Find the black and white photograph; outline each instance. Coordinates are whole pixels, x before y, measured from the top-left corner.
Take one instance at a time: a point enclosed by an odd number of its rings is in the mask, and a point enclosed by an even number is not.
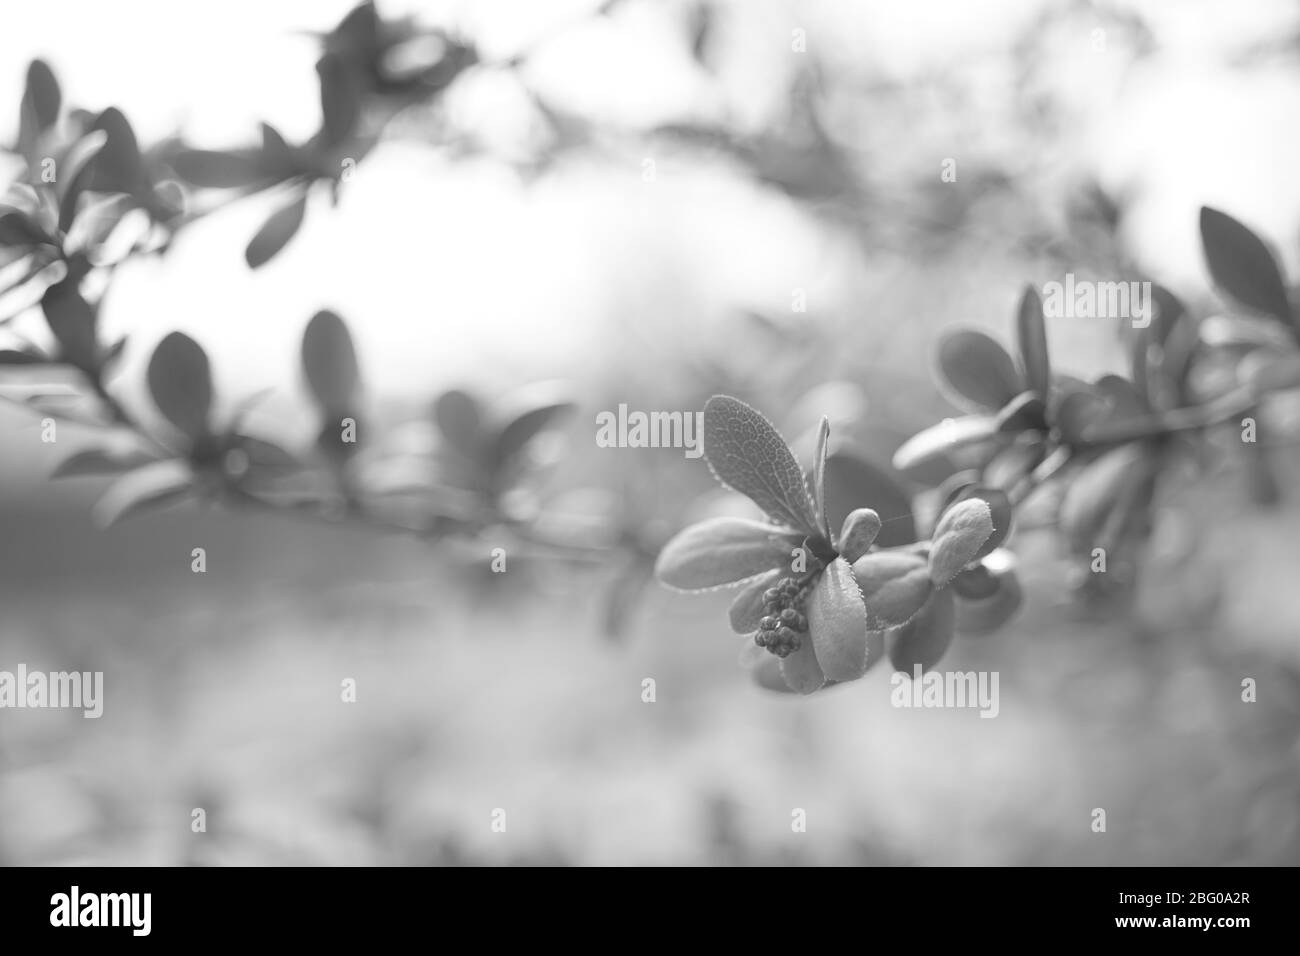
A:
[[[1087,912],[1117,935],[1159,925],[1230,935],[1252,926],[1251,901],[1233,872],[1300,865],[1300,4],[1285,0],[230,0],[49,0],[2,5],[0,72],[0,866],[38,869],[59,888],[32,922],[149,935],[149,896],[112,898],[111,869],[342,868],[916,867],[1168,869],[1171,879],[1109,889]],[[1176,879],[1179,868],[1225,868],[1222,880]]]

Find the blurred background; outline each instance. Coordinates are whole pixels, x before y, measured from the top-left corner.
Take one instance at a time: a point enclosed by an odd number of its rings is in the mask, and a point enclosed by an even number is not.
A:
[[[998,635],[956,641],[944,668],[1001,673],[1001,714],[893,709],[886,672],[805,699],[769,694],[740,672],[724,593],[685,597],[646,583],[646,561],[666,535],[718,504],[705,464],[674,449],[602,449],[594,443],[596,413],[617,408],[695,410],[714,392],[734,393],[766,412],[798,447],[823,413],[839,435],[887,456],[909,434],[955,412],[931,384],[934,333],[959,322],[1009,340],[1020,289],[1074,273],[1154,278],[1203,315],[1220,312],[1201,261],[1196,212],[1204,204],[1227,210],[1270,240],[1291,281],[1300,274],[1300,8],[1286,2],[712,2],[380,2],[383,20],[440,32],[435,58],[473,48],[434,96],[381,103],[374,140],[337,195],[312,187],[302,227],[270,262],[250,270],[243,250],[281,199],[272,189],[227,201],[177,233],[164,252],[124,262],[99,308],[106,337],[130,336],[109,386],[124,406],[157,423],[142,382],[152,347],[172,329],[190,334],[211,357],[219,417],[265,391],[253,418],[287,448],[308,448],[319,425],[297,363],[303,327],[317,309],[335,309],[352,331],[366,392],[362,426],[380,448],[404,447],[439,395],[461,388],[491,407],[534,381],[559,381],[576,410],[552,429],[524,507],[556,518],[568,540],[633,542],[611,557],[556,558],[484,528],[455,542],[220,506],[179,505],[100,530],[90,516],[103,479],[49,480],[50,471],[99,432],[70,424],[45,444],[38,413],[0,405],[0,669],[104,671],[104,717],[54,710],[0,711],[0,862],[8,864],[1292,864],[1300,861],[1300,598],[1294,590],[1300,515],[1291,480],[1270,511],[1250,505],[1232,468],[1181,480],[1168,503],[1169,527],[1131,612],[1096,620],[1070,606],[1067,563],[1050,533],[1016,532],[1027,605]],[[260,120],[302,143],[322,125],[315,61],[350,2],[198,5],[53,0],[8,12],[0,41],[0,140],[11,141],[29,61],[47,60],[72,105],[124,110],[142,143],[231,151],[256,141]],[[1124,367],[1125,346],[1113,321],[1057,318],[1047,328],[1057,368],[1085,378]],[[1300,474],[1295,444],[1274,450],[1284,477]],[[488,570],[496,546],[507,547],[508,573]],[[1258,681],[1258,703],[1241,702],[1242,679]],[[791,809],[807,810],[807,833],[791,832]],[[207,833],[190,831],[195,807],[207,810]],[[1107,809],[1107,832],[1091,831],[1093,808]],[[207,550],[207,572],[191,572],[194,547]]]

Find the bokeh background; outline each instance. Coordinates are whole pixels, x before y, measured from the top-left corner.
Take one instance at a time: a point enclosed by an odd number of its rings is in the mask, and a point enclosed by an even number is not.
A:
[[[0,668],[104,670],[106,713],[94,722],[73,711],[0,711],[0,861],[9,864],[444,864],[453,863],[1284,864],[1300,862],[1300,619],[1296,445],[1279,444],[1284,501],[1267,512],[1248,504],[1232,469],[1180,479],[1134,613],[1103,620],[1080,617],[1069,603],[1066,562],[1050,532],[1018,531],[1027,607],[997,636],[957,641],[944,668],[999,671],[1002,712],[895,710],[885,672],[804,700],[765,693],[739,671],[724,596],[634,592],[611,630],[608,604],[625,568],[521,553],[505,575],[487,572],[492,536],[454,546],[262,513],[184,505],[99,531],[89,516],[102,482],[47,480],[58,461],[96,436],[70,427],[43,445],[37,415],[0,407]],[[148,417],[141,372],[155,342],[174,328],[190,333],[211,355],[222,409],[269,388],[257,420],[287,445],[306,445],[316,424],[296,368],[304,322],[323,306],[345,315],[357,343],[373,429],[394,433],[452,386],[492,399],[525,382],[560,379],[579,404],[541,498],[559,513],[614,497],[618,516],[652,536],[676,529],[715,501],[705,467],[672,449],[598,449],[594,414],[618,407],[694,410],[719,390],[751,400],[795,439],[827,413],[839,434],[880,449],[954,411],[930,384],[934,332],[959,321],[1007,338],[1020,288],[1075,272],[1138,271],[1173,288],[1202,315],[1224,309],[1207,286],[1195,223],[1200,205],[1224,208],[1272,240],[1289,277],[1300,276],[1300,13],[1292,3],[866,2],[553,2],[380,3],[474,41],[483,60],[438,101],[402,110],[333,206],[313,193],[304,230],[264,269],[248,270],[242,249],[272,207],[265,196],[238,201],[184,232],[165,255],[123,266],[102,308],[106,326],[132,335],[113,390]],[[331,29],[349,3],[51,2],[8,10],[0,41],[0,136],[16,128],[25,64],[38,55],[55,67],[68,99],[92,109],[120,105],[146,142],[173,135],[211,149],[249,142],[262,118],[301,140],[319,125],[313,32]],[[1048,325],[1055,363],[1081,377],[1123,367],[1123,343],[1111,322],[1063,318]],[[208,572],[191,573],[190,550],[207,549]],[[1244,677],[1259,681],[1258,703],[1240,701]],[[207,833],[191,833],[192,808],[208,811]],[[342,679],[357,680],[357,703],[340,702]],[[790,831],[794,807],[808,811],[807,833]],[[1096,807],[1107,809],[1107,833],[1089,829]],[[507,832],[491,832],[493,809],[508,811]],[[940,181],[945,159],[957,160],[957,183]]]

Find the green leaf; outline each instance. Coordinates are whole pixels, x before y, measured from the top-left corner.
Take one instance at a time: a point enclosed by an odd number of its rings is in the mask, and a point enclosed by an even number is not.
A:
[[[1293,334],[1300,339],[1300,329],[1293,320],[1283,279],[1273,256],[1263,241],[1247,227],[1227,214],[1204,206],[1200,214],[1201,239],[1208,268],[1215,283],[1236,301],[1252,309],[1274,316],[1289,326]]]
[[[917,537],[910,496],[900,481],[886,469],[877,466],[864,458],[845,452],[837,452],[827,458],[824,479],[826,514],[831,527],[843,528],[849,516],[856,511],[869,508],[876,513],[881,525],[874,543],[882,547],[891,547],[914,542]]]
[[[108,143],[108,134],[102,130],[95,130],[80,138],[72,144],[62,162],[59,172],[60,180],[58,186],[60,193],[58,216],[59,229],[68,229],[76,215],[78,200],[86,190],[91,176],[90,166]]]
[[[261,126],[262,147],[259,163],[262,174],[275,181],[282,180],[302,171],[302,165],[297,152],[274,126],[262,121]]]
[[[1071,391],[1062,396],[1055,411],[1054,420],[1062,441],[1071,446],[1083,442],[1090,428],[1106,420],[1109,416],[1109,411],[1106,401],[1094,392],[1080,389]]]
[[[996,441],[999,435],[999,423],[997,417],[990,415],[972,415],[953,419],[947,419],[914,435],[895,452],[893,463],[895,468],[906,472],[946,456],[950,452],[977,444]]]
[[[871,630],[884,630],[905,624],[921,609],[933,591],[926,557],[917,553],[901,551],[877,551],[860,558],[851,566],[866,604],[868,625]]]
[[[119,109],[111,107],[101,112],[90,130],[105,133],[105,142],[85,168],[89,176],[88,188],[100,192],[120,192],[136,195],[146,180],[139,144],[129,121]]]
[[[1029,388],[1045,401],[1050,391],[1051,374],[1042,301],[1032,285],[1027,285],[1018,308],[1017,319],[1017,340],[1021,362]]]
[[[787,694],[796,693],[795,689],[788,683],[784,673],[783,662],[774,656],[760,649],[761,657],[756,665],[750,669],[750,676],[757,685],[765,690],[778,693]],[[811,687],[810,693],[818,689],[821,685]],[[809,677],[809,686],[811,686],[811,677]],[[812,664],[816,665],[814,656]]]
[[[27,72],[25,87],[20,106],[20,122],[25,132],[29,129],[37,133],[43,133],[55,125],[60,113],[62,100],[60,87],[53,71],[43,60],[35,59],[30,62]]]
[[[758,629],[760,620],[766,613],[763,600],[763,593],[774,585],[785,573],[781,570],[775,570],[756,579],[741,590],[731,605],[729,611],[729,619],[732,630],[739,634],[750,634]]]
[[[159,507],[188,496],[192,488],[192,472],[182,463],[175,460],[153,462],[128,473],[113,483],[93,508],[93,516],[98,526],[106,528],[129,516],[149,508]]]
[[[838,550],[842,557],[851,563],[869,552],[872,545],[876,540],[882,528],[882,522],[878,513],[872,509],[862,508],[852,512],[844,519],[838,540]]]
[[[1023,590],[1013,566],[999,561],[988,573],[992,588],[987,587],[987,582],[981,582],[981,590],[969,595],[957,587],[957,581],[967,576],[962,575],[954,581],[953,591],[956,596],[955,605],[955,629],[963,634],[978,635],[992,633],[1013,617],[1023,604]]]
[[[115,475],[137,468],[155,460],[153,456],[139,450],[120,451],[98,448],[92,448],[75,453],[59,463],[50,475],[52,479],[72,477]]]
[[[786,532],[769,524],[738,518],[715,518],[687,527],[667,543],[656,561],[655,572],[660,582],[680,590],[703,590],[742,582],[752,577],[786,565],[791,559],[791,551],[802,544],[803,535],[793,532]]]
[[[935,593],[915,617],[905,625],[889,633],[886,638],[890,643],[890,659],[894,669],[913,676],[917,664],[925,671],[931,670],[942,658],[952,643],[956,617],[953,593],[947,589]]]
[[[316,65],[320,86],[320,95],[322,114],[321,136],[326,146],[335,146],[347,139],[355,130],[360,114],[361,99],[356,76],[342,57],[327,52],[318,61]]]
[[[434,404],[434,418],[442,434],[452,446],[468,456],[475,457],[479,454],[482,444],[483,415],[479,402],[471,395],[463,391],[452,389],[440,395]]]
[[[819,690],[826,682],[826,677],[817,659],[812,640],[805,639],[797,650],[779,662],[779,671],[787,687],[795,692],[806,695]]]
[[[993,533],[994,527],[991,508],[982,498],[966,498],[950,506],[941,517],[932,536],[932,545],[929,557],[929,571],[932,582],[941,589],[957,574],[980,555],[983,547]]]
[[[1036,391],[1024,391],[1000,410],[996,417],[999,432],[1013,434],[1034,430],[1041,431],[1047,428],[1045,403]]]
[[[784,439],[764,416],[746,404],[731,397],[718,395],[710,398],[705,407],[703,421],[703,444],[704,456],[717,479],[728,487],[748,497],[775,521],[810,535],[820,535],[819,524],[803,473]]]
[[[0,213],[0,246],[29,246],[52,242],[51,238],[32,217],[18,209],[8,209]]]
[[[544,382],[530,386],[515,393],[507,403],[508,407],[500,417],[504,419],[504,424],[500,425],[489,449],[489,465],[497,470],[507,465],[544,431],[556,427],[560,420],[575,410],[575,405],[565,397],[566,390],[560,383]]]
[[[1292,352],[1278,355],[1262,351],[1257,351],[1243,358],[1237,369],[1238,380],[1254,389],[1256,394],[1262,394],[1266,392],[1300,388],[1300,353]]]
[[[95,327],[96,323],[95,311],[80,293],[77,283],[69,278],[50,286],[43,295],[41,303],[47,324],[59,344],[61,359],[82,370],[90,371],[96,368],[97,350]]]
[[[7,366],[42,364],[47,360],[42,356],[31,352],[8,349],[0,349],[0,366]]]
[[[304,219],[307,196],[305,191],[299,191],[287,205],[270,215],[264,224],[245,249],[245,260],[249,267],[255,269],[260,267],[269,261],[282,250],[298,231]]]
[[[976,557],[981,558],[1000,546],[1006,539],[1010,532],[1014,516],[1014,508],[1006,492],[997,487],[981,482],[972,482],[957,489],[949,495],[943,506],[945,512],[961,502],[974,499],[982,501],[989,507],[992,521],[993,529],[982,547],[978,550]]]
[[[817,517],[822,535],[828,542],[831,538],[831,532],[825,506],[825,471],[830,430],[829,419],[824,416],[820,419],[811,484],[814,512]]]
[[[868,667],[868,626],[866,609],[851,567],[843,558],[835,558],[819,577],[807,601],[808,634],[815,649],[817,660],[825,676],[838,681],[851,681],[861,677]]]
[[[316,313],[305,328],[301,349],[301,361],[308,386],[316,402],[329,417],[346,417],[347,412],[352,411],[360,381],[358,363],[352,339],[345,323],[335,312],[323,310]]]
[[[269,179],[264,169],[261,154],[247,150],[234,150],[230,151],[187,149],[178,153],[173,162],[174,169],[181,179],[195,187],[224,189],[250,186]]]
[[[991,597],[998,592],[1000,587],[998,578],[981,562],[964,570],[953,578],[950,584],[951,591],[959,597],[970,600],[980,600]]]
[[[1061,501],[1058,519],[1062,531],[1071,541],[1077,550],[1088,550],[1092,545],[1094,537],[1100,533],[1108,517],[1129,486],[1136,481],[1150,468],[1148,448],[1134,442],[1107,451],[1084,467],[1073,477]]]
[[[150,360],[146,377],[150,393],[159,410],[169,422],[193,442],[208,434],[208,418],[212,401],[212,386],[209,362],[205,352],[194,340],[179,332],[171,332],[158,344]]]
[[[969,329],[956,329],[944,333],[938,346],[938,361],[939,383],[951,400],[970,411],[997,411],[1025,389],[1025,384],[1010,356],[1000,344],[985,333]]]

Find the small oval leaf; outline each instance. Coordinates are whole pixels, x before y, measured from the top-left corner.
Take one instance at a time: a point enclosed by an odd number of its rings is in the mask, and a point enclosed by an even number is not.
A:
[[[305,329],[301,349],[301,361],[308,386],[317,403],[331,418],[346,417],[347,412],[352,411],[359,385],[359,367],[351,336],[344,321],[333,311],[323,310],[315,314]]]
[[[307,196],[304,190],[297,194],[287,205],[270,215],[264,224],[250,242],[245,251],[245,260],[250,268],[256,269],[268,262],[283,249],[298,231],[304,220]]]
[[[1204,206],[1200,214],[1201,238],[1207,266],[1216,285],[1238,302],[1250,308],[1273,316],[1286,323],[1296,337],[1300,339],[1300,329],[1293,320],[1283,279],[1273,255],[1263,241],[1245,225],[1223,212]]]
[[[159,410],[172,425],[194,442],[208,433],[208,417],[212,400],[212,387],[210,367],[206,353],[194,340],[179,332],[171,332],[159,343],[150,359],[146,377],[150,393]]]
[[[971,329],[957,329],[945,332],[938,346],[938,363],[939,381],[949,398],[968,411],[997,411],[1025,389],[1025,384],[1011,357],[999,343],[983,332]]]
[[[791,551],[803,542],[802,534],[783,531],[769,524],[740,518],[722,517],[707,520],[685,528],[666,544],[656,561],[655,574],[662,583],[680,590],[703,590],[738,583],[787,564],[791,559]]]

